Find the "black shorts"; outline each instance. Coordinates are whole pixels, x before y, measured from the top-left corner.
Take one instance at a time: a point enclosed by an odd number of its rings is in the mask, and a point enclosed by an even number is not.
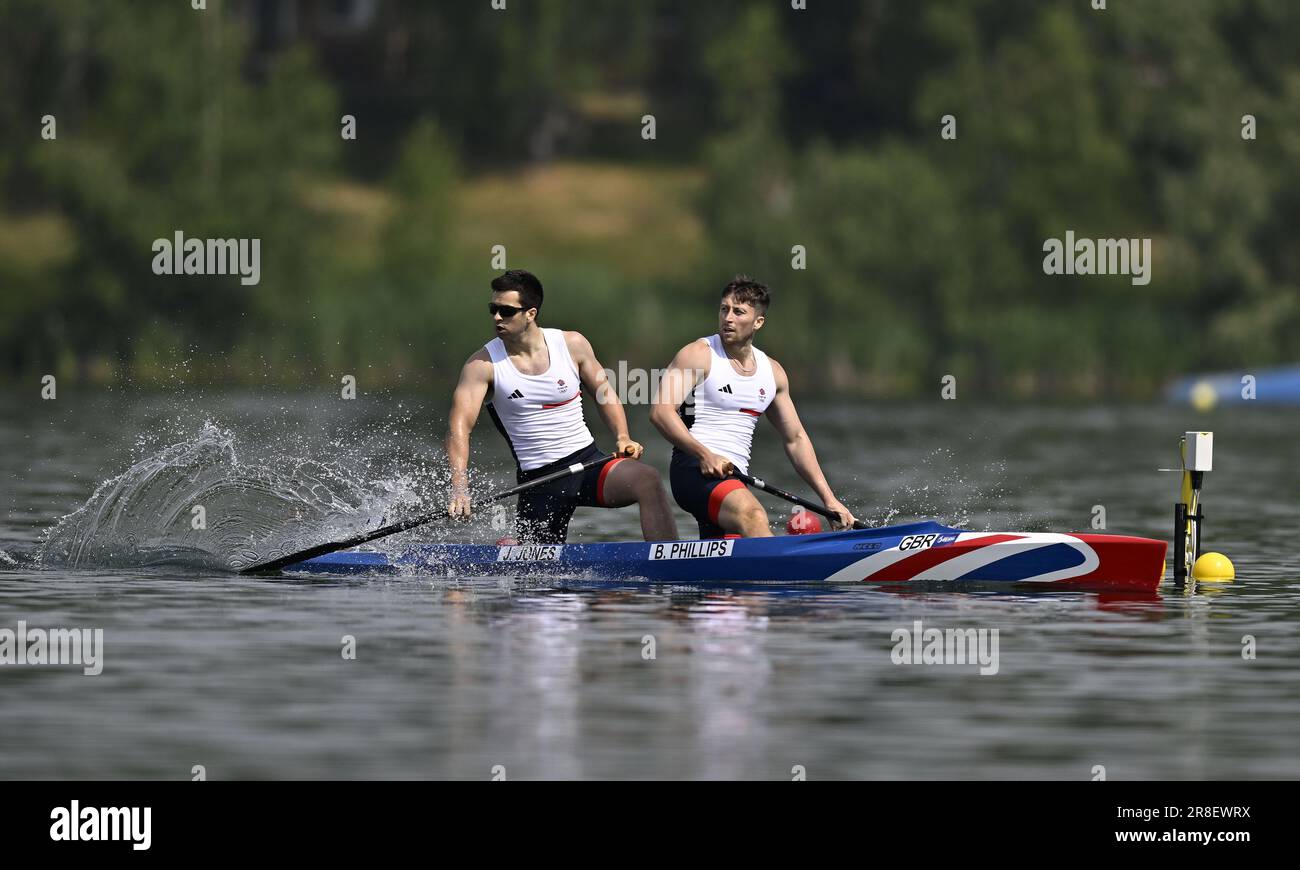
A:
[[[523,493],[517,497],[516,534],[521,543],[565,543],[568,526],[576,507],[609,507],[603,501],[603,488],[608,471],[623,460],[622,456],[590,467],[581,474],[568,476]],[[585,448],[554,462],[530,471],[519,471],[516,478],[519,483],[538,478],[578,463],[584,463],[602,454],[594,442]]]
[[[745,487],[744,483],[735,478],[708,478],[701,473],[699,461],[695,457],[674,448],[670,465],[670,483],[673,496],[679,506],[697,519],[701,539],[724,537],[725,530],[717,524],[718,516],[722,501],[731,492]]]

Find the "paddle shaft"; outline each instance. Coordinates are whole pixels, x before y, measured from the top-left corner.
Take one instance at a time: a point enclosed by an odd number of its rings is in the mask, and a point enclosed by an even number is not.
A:
[[[733,468],[732,475],[746,484],[793,503],[822,516],[838,522],[838,515],[821,505],[766,483],[763,479],[752,476]],[[867,524],[859,520],[854,520],[853,529],[863,529],[870,528]]]
[[[414,528],[448,516],[446,509],[409,518],[368,532],[364,532],[344,540],[320,544],[304,550],[241,569],[238,573],[245,574],[269,572],[319,556],[356,546]],[[482,507],[497,501],[514,496],[551,482],[584,472],[588,469],[610,460],[619,458],[619,454],[615,453],[601,456],[579,464],[575,464],[547,475],[525,482],[475,503],[474,507]]]

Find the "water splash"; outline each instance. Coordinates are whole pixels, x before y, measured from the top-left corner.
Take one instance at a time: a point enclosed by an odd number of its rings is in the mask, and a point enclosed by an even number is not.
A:
[[[136,462],[127,471],[102,483],[80,509],[64,517],[47,533],[37,554],[40,565],[134,567],[157,565],[182,565],[202,569],[230,570],[380,525],[391,512],[415,512],[422,506],[430,472],[426,469],[376,479],[364,459],[348,459],[366,451],[342,451],[344,458],[328,462],[283,455],[283,448],[271,448],[272,455],[264,462],[240,460],[234,433],[208,421],[195,437],[165,447]]]
[[[1007,469],[1005,462],[992,462],[977,470],[950,448],[937,448],[916,462],[917,475],[931,482],[921,483],[905,482],[896,486],[867,520],[870,525],[887,525],[915,519],[933,519],[953,527],[991,530],[996,527],[1025,528],[1041,525],[1023,511],[990,510],[990,506],[1004,503],[1012,493],[1006,481]]]

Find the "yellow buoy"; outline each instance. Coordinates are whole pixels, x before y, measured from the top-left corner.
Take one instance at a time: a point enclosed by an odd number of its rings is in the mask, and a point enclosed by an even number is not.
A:
[[[1229,582],[1235,578],[1235,569],[1230,560],[1222,554],[1215,552],[1205,552],[1197,559],[1193,567],[1193,576],[1197,582]]]
[[[1209,382],[1201,381],[1193,387],[1190,397],[1192,406],[1198,411],[1208,412],[1216,405],[1218,397],[1215,389]]]

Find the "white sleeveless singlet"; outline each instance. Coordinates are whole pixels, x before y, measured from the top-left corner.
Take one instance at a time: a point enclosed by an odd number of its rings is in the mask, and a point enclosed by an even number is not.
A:
[[[770,360],[764,352],[753,347],[756,368],[755,373],[747,377],[737,373],[727,356],[720,336],[716,334],[699,340],[706,342],[711,350],[710,365],[707,375],[696,387],[693,393],[693,423],[687,415],[691,436],[713,451],[731,460],[739,470],[747,472],[756,420],[767,410],[776,393],[776,384]]]
[[[580,378],[560,329],[542,329],[551,364],[545,373],[528,376],[519,372],[510,360],[502,339],[497,338],[485,345],[493,365],[493,397],[488,406],[492,419],[507,441],[517,464],[524,471],[530,471],[568,456],[590,445],[594,439],[583,418]]]

